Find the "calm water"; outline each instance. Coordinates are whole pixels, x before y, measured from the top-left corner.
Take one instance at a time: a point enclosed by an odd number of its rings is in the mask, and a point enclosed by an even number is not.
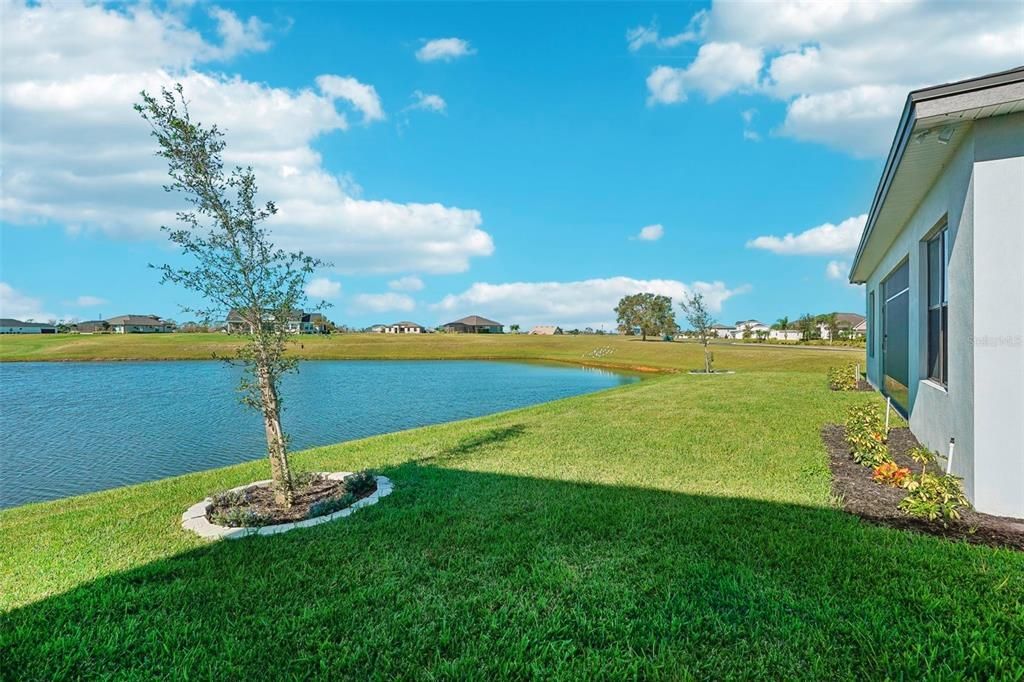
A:
[[[237,463],[265,455],[261,416],[238,403],[234,389],[240,371],[221,362],[181,362],[57,363],[3,363],[0,371],[0,508],[57,498]],[[593,369],[500,362],[454,361],[319,361],[302,363],[299,374],[286,376],[281,390],[285,400],[283,420],[294,450],[429,424],[473,417],[634,382],[637,378]]]

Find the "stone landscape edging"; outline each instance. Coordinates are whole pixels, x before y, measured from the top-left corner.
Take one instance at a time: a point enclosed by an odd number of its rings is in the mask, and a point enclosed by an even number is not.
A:
[[[212,497],[208,497],[192,506],[182,514],[182,528],[191,531],[204,538],[211,539],[236,539],[256,535],[267,536],[286,532],[298,528],[307,528],[349,516],[361,508],[375,504],[393,491],[393,483],[386,476],[375,476],[377,488],[372,494],[355,502],[350,506],[337,512],[295,522],[258,527],[231,527],[214,524],[207,519],[207,514],[213,503]],[[272,482],[269,478],[236,487],[227,492],[242,491],[254,486],[266,485]],[[342,480],[354,472],[320,472],[329,480]]]

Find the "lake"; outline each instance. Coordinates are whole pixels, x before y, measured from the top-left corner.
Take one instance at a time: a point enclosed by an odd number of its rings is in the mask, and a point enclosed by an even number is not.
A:
[[[241,370],[216,361],[165,361],[157,362],[0,363],[0,508],[84,493],[242,462],[266,456],[261,415],[238,402],[235,387]],[[282,380],[283,424],[295,450],[436,423],[475,417],[634,382],[638,377],[589,368],[506,362],[464,361],[312,361],[301,363],[299,372]]]

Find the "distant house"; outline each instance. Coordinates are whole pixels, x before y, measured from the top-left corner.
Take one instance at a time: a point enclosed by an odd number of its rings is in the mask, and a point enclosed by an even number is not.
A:
[[[311,334],[328,333],[327,320],[321,313],[296,310],[289,315],[286,324],[287,331],[291,333]],[[226,330],[230,333],[238,333],[249,334],[254,332],[253,324],[245,319],[241,312],[236,309],[231,309],[228,314],[226,322]],[[268,310],[264,315],[264,320],[268,321],[273,317]]]
[[[411,321],[400,321],[384,326],[384,333],[397,334],[418,334],[425,333],[426,330],[423,326]]]
[[[366,330],[371,333],[385,333],[389,327],[389,325],[380,323],[369,326]]]
[[[0,334],[56,334],[56,325],[45,323],[29,322],[8,318],[2,318],[0,321]]]
[[[735,329],[734,327],[722,324],[713,324],[710,329],[713,335],[718,338],[732,338]]]
[[[173,331],[173,324],[153,315],[137,315],[129,314],[114,317],[106,320],[111,332],[117,334],[140,333],[164,333]]]
[[[757,338],[758,332],[769,332],[771,327],[757,320],[745,320],[743,321],[738,321],[732,329],[731,336],[736,339],[753,338]]]
[[[493,333],[495,334],[503,332],[503,326],[501,323],[475,315],[471,315],[452,322],[447,323],[442,327],[444,331],[454,333]]]
[[[528,333],[532,335],[559,335],[563,334],[562,328],[554,325],[536,325]]]
[[[798,341],[802,340],[802,333],[800,330],[789,328],[784,329],[771,329],[769,332],[769,339],[785,341]]]
[[[91,334],[104,332],[109,330],[109,323],[104,320],[89,320],[76,323],[74,327],[77,332],[81,334]]]
[[[866,320],[865,316],[855,313],[835,313],[837,321],[837,326],[841,335],[853,337],[854,336],[864,336],[866,333]],[[818,324],[818,330],[822,339],[830,339],[830,332],[827,324]]]

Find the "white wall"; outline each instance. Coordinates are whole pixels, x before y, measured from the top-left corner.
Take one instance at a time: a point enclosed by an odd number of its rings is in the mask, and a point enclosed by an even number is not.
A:
[[[983,511],[1008,516],[1024,517],[1024,115],[987,119],[978,125],[974,174],[974,258],[977,265],[974,274],[974,357],[975,461],[974,492]]]

